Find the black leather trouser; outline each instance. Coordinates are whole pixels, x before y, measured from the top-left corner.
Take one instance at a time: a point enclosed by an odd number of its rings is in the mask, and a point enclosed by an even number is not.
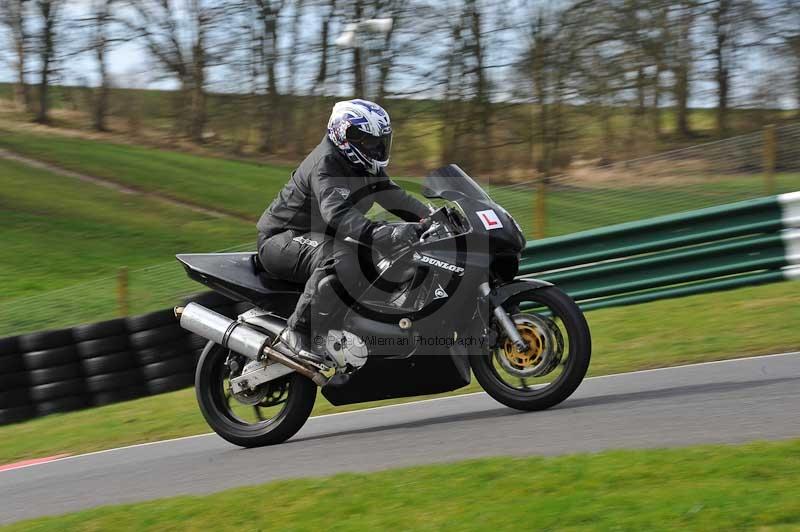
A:
[[[348,294],[360,294],[365,286],[365,280],[359,265],[356,245],[340,241],[321,233],[305,233],[288,230],[269,237],[262,234],[259,238],[258,251],[263,268],[270,277],[298,283],[305,283],[305,288],[292,315],[289,317],[288,324],[292,329],[308,333],[327,330],[328,321],[340,311],[346,309],[346,304],[332,289],[319,293],[320,281],[331,275],[335,275],[339,285],[336,290],[344,289]]]

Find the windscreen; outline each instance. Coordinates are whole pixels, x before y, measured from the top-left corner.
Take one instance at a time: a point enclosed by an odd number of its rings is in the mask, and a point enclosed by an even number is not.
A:
[[[488,196],[478,184],[461,169],[457,165],[451,164],[435,170],[425,178],[423,190],[423,195],[428,198],[439,198],[451,200],[455,200],[460,195],[479,200],[491,200]]]

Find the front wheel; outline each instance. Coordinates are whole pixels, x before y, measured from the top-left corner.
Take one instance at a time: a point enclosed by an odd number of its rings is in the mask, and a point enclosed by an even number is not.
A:
[[[220,436],[231,443],[244,447],[255,447],[282,443],[299,431],[309,417],[315,403],[317,387],[311,380],[297,373],[291,373],[273,381],[268,382],[245,394],[233,395],[230,389],[230,377],[241,374],[242,369],[250,360],[210,341],[205,348],[198,363],[195,379],[196,396],[202,413],[211,428]]]
[[[488,354],[470,355],[471,366],[477,380],[488,394],[500,403],[515,409],[531,411],[549,408],[565,400],[575,391],[582,381],[588,369],[591,353],[591,340],[589,328],[581,310],[569,296],[554,286],[526,291],[511,297],[502,305],[513,321],[528,346],[527,350],[519,351],[497,325],[498,341]]]

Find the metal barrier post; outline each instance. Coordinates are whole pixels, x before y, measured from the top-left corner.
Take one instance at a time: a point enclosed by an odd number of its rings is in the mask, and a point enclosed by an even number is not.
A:
[[[117,281],[117,291],[118,311],[120,316],[129,316],[129,276],[127,267],[121,267],[118,272]]]
[[[764,169],[765,189],[766,195],[775,195],[775,177],[776,155],[776,134],[774,125],[769,124],[764,129]]]
[[[540,239],[544,238],[546,234],[546,181],[544,177],[541,177],[538,182],[536,194],[535,223],[535,238]]]

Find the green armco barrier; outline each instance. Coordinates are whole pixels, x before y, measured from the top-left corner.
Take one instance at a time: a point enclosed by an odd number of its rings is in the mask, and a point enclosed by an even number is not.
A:
[[[658,217],[638,222],[632,222],[556,237],[529,242],[524,251],[520,274],[526,274],[610,259],[658,251],[745,235],[774,232],[782,229],[782,208],[777,196],[740,202],[683,213]]]
[[[800,228],[800,191],[607,227],[529,243],[524,250],[520,274],[550,281],[565,290],[586,309],[631,304],[800,277]]]
[[[784,273],[781,269],[761,272],[750,273],[709,281],[705,281],[632,294],[592,300],[581,304],[582,310],[587,310],[645,303],[658,300],[732,289],[776,282],[784,280]]]

